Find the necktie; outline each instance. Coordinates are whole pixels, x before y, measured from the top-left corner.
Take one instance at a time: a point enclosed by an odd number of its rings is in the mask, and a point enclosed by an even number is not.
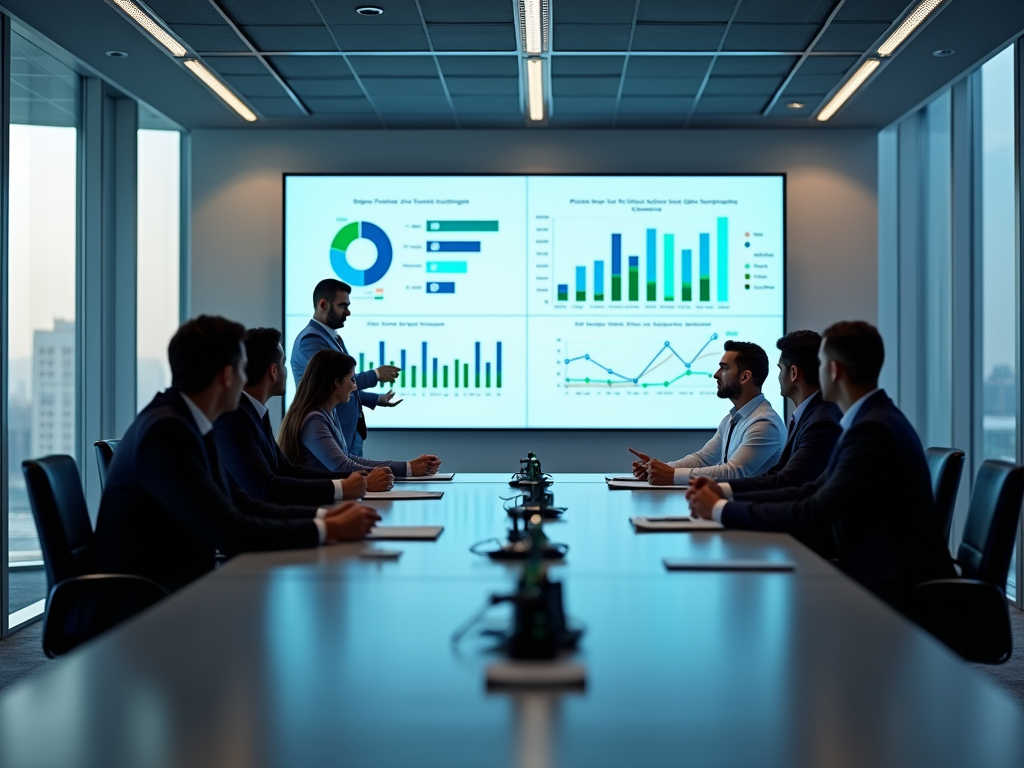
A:
[[[787,435],[790,436],[793,434],[795,426],[795,419],[792,415],[787,426]]]
[[[262,417],[262,423],[266,436],[270,439],[271,443],[275,441],[275,437],[272,429],[269,417],[269,412],[265,412]]]
[[[276,439],[269,418],[269,413],[264,413],[261,420],[264,432],[271,445],[272,449],[270,453],[267,457],[270,461],[274,470],[277,471],[278,467],[278,450],[276,447]]]
[[[211,470],[211,476],[222,490],[226,489],[226,485],[219,461],[219,455],[217,449],[214,432],[210,431],[203,438]]]
[[[728,462],[729,456],[729,449],[732,435],[736,425],[740,417],[740,413],[736,413],[731,420],[728,430],[722,462],[723,464]]]

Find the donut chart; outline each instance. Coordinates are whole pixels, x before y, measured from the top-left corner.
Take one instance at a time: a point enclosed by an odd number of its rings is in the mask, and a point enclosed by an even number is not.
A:
[[[338,231],[331,244],[330,253],[331,266],[340,279],[354,286],[368,286],[382,279],[387,272],[392,262],[393,251],[391,241],[381,228],[371,222],[351,222]],[[364,270],[354,268],[347,259],[346,253],[353,242],[361,238],[369,240],[376,247],[377,255],[376,261],[368,268]]]

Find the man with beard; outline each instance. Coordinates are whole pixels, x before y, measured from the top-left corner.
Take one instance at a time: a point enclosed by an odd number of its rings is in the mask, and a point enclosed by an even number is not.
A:
[[[350,298],[351,288],[347,283],[334,279],[325,279],[318,283],[313,291],[314,314],[308,325],[300,333],[293,344],[291,368],[298,385],[309,361],[319,350],[329,349],[349,354],[337,330],[344,326],[346,318],[350,316]],[[398,367],[381,364],[378,368],[356,374],[357,392],[346,402],[340,403],[335,410],[336,419],[346,440],[350,455],[362,457],[362,445],[367,433],[362,408],[391,407],[399,404],[402,400],[394,400],[394,390],[380,396],[366,391],[380,383],[395,382],[400,371]]]
[[[718,397],[731,400],[733,407],[720,424],[715,434],[702,449],[676,461],[664,462],[629,448],[640,460],[633,462],[633,473],[639,479],[646,479],[652,485],[689,485],[691,474],[723,480],[749,477],[765,472],[778,461],[786,441],[786,430],[781,419],[760,391],[768,375],[769,363],[765,351],[757,344],[729,340],[724,343],[724,352],[714,377],[718,383]]]

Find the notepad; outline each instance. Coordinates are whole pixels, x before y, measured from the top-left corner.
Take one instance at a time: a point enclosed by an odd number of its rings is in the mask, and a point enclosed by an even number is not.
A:
[[[365,537],[369,540],[436,540],[444,529],[443,526],[377,526]]]
[[[702,518],[684,517],[631,517],[630,521],[637,532],[682,532],[716,530],[723,530],[723,525],[719,522]]]
[[[689,486],[683,485],[651,485],[645,480],[627,479],[629,480],[606,479],[607,484],[610,489],[617,490],[625,489],[634,490],[669,491],[686,491]]]
[[[560,660],[538,661],[507,660],[490,664],[486,670],[486,678],[488,686],[503,687],[575,687],[584,686],[586,679],[586,669],[582,664]]]
[[[750,571],[773,572],[790,572],[796,569],[795,563],[785,561],[775,561],[744,559],[713,561],[708,561],[668,558],[664,558],[663,563],[667,570],[674,571]]]
[[[453,480],[455,473],[439,473],[431,475],[395,478],[395,482],[400,482],[449,481]]]
[[[623,476],[605,476],[605,480],[608,482],[629,482],[637,480],[633,475],[625,475]]]
[[[397,490],[392,491],[366,492],[363,498],[366,500],[386,500],[439,499],[443,497],[444,491]]]

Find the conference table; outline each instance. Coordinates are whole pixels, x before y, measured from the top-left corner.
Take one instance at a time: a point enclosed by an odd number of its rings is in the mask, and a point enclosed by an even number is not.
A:
[[[47,672],[21,682],[0,695],[0,766],[137,768],[229,766],[533,767],[726,766],[797,768],[801,766],[1024,766],[1024,709],[957,656],[788,535],[745,532],[635,533],[629,517],[687,514],[679,491],[608,490],[602,475],[554,475],[555,503],[568,508],[563,520],[544,524],[547,537],[570,547],[563,563],[551,565],[549,577],[562,583],[568,621],[586,631],[572,659],[587,669],[581,689],[488,689],[485,669],[502,658],[478,629],[508,628],[512,609],[496,604],[457,645],[452,634],[493,595],[512,593],[523,566],[471,554],[472,544],[507,534],[508,476],[457,474],[452,482],[403,483],[398,489],[444,490],[439,500],[373,501],[386,525],[444,525],[437,541],[376,542],[373,547],[402,550],[397,561],[361,558],[365,542],[240,556],[121,626],[72,652]],[[749,560],[789,562],[796,568],[783,572],[666,571],[663,558],[726,562]]]

